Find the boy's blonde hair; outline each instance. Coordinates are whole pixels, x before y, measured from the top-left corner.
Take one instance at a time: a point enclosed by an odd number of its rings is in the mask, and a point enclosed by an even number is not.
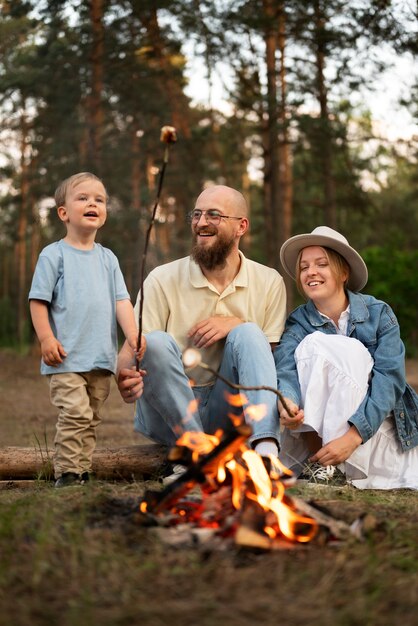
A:
[[[54,197],[57,208],[65,205],[66,197],[67,193],[69,189],[74,187],[78,184],[87,179],[93,179],[98,181],[104,185],[101,179],[95,175],[89,172],[81,172],[71,176],[60,183],[55,192]],[[107,191],[106,194],[107,197]]]
[[[334,277],[337,281],[342,280],[345,275],[344,286],[346,288],[350,274],[350,267],[344,257],[337,252],[329,248],[321,246],[325,253],[329,262],[331,271]],[[305,296],[300,278],[300,266],[303,249],[299,253],[296,264],[296,283],[299,293],[303,296]]]

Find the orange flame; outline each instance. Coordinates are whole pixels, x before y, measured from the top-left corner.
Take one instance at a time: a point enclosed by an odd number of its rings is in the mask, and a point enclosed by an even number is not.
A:
[[[265,466],[260,456],[254,450],[248,450],[243,454],[243,458],[247,464],[250,476],[256,491],[256,500],[261,507],[266,511],[270,510],[276,515],[278,526],[282,534],[290,540],[301,542],[306,542],[312,539],[316,532],[317,528],[316,522],[310,518],[299,515],[283,502],[283,498],[285,489],[284,485],[279,481],[274,484],[277,489],[277,495],[273,495],[272,487],[272,483]],[[298,530],[298,525],[302,526],[306,525],[308,529]],[[253,499],[253,494],[246,492],[247,497]],[[270,527],[269,536],[275,530]]]
[[[244,443],[235,452],[227,451],[215,458],[205,469],[208,490],[219,489],[229,475],[232,479],[231,504],[237,510],[242,510],[248,501],[256,502],[266,514],[264,532],[271,541],[281,535],[294,542],[308,542],[315,536],[318,526],[316,521],[297,512],[291,498],[285,496],[286,487],[290,485],[293,472],[286,467],[275,457],[270,456],[271,468],[268,470],[261,456],[251,449]],[[192,462],[198,461],[199,457],[207,455],[220,443],[223,433],[220,429],[213,436],[200,432],[185,432],[177,441],[177,445],[189,448],[192,452]],[[262,419],[266,413],[266,405],[251,405],[246,408],[246,413],[254,422]],[[232,405],[239,406],[246,399],[240,395],[227,394]],[[189,412],[197,410],[197,403],[191,402]],[[242,418],[231,414],[229,418],[238,420],[242,424]],[[140,511],[147,512],[147,507],[142,502]],[[186,515],[183,510],[182,517]],[[196,513],[196,519],[200,516]]]
[[[202,432],[186,432],[176,441],[177,445],[184,446],[192,450],[192,459],[195,463],[201,455],[207,455],[213,448],[219,444],[219,438],[215,435],[209,435]]]
[[[237,415],[230,413],[228,413],[228,418],[231,420],[232,424],[236,427],[243,423],[243,416],[241,415]]]
[[[267,412],[267,407],[264,403],[259,405],[251,405],[245,409],[245,413],[248,418],[252,421],[258,422],[266,416]]]
[[[183,424],[188,424],[186,423],[193,419],[193,415],[197,412],[199,403],[198,399],[194,399],[190,401],[188,406],[186,415],[183,419]]]
[[[241,392],[237,394],[231,394],[227,392],[225,392],[225,397],[230,406],[235,407],[242,407],[243,405],[248,403],[248,400],[246,396]]]

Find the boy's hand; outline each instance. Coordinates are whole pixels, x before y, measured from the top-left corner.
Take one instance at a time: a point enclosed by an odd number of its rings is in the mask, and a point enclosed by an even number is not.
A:
[[[144,336],[145,335],[141,335],[141,344],[140,349],[141,350],[137,351],[137,345],[138,335],[136,334],[131,336],[127,337],[127,341],[130,347],[133,351],[135,353],[135,357],[139,362],[143,359],[146,349],[146,340]]]
[[[60,364],[67,355],[62,345],[56,338],[52,336],[45,339],[41,342],[41,348],[42,358],[45,364],[49,366],[56,367]]]

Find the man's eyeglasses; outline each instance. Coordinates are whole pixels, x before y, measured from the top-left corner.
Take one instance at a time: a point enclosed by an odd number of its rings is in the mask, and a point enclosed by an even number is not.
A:
[[[210,209],[206,210],[194,209],[188,214],[188,218],[190,223],[195,224],[199,221],[202,215],[204,215],[206,222],[215,225],[219,225],[222,219],[231,219],[240,220],[244,218],[238,217],[225,215],[216,209]]]

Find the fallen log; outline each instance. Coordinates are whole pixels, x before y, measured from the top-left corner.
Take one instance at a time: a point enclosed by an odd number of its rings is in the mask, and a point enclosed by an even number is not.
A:
[[[149,444],[145,445],[138,445],[116,448],[97,448],[93,456],[93,471],[98,479],[115,480],[124,480],[141,479],[158,474],[166,463],[167,447],[157,444]],[[52,459],[52,451],[37,448],[7,447],[0,449],[0,480],[31,480],[38,478],[47,480],[53,478]]]
[[[21,489],[32,489],[38,485],[39,481],[35,480],[31,480],[27,479],[28,480],[0,480],[0,491],[8,490]]]

